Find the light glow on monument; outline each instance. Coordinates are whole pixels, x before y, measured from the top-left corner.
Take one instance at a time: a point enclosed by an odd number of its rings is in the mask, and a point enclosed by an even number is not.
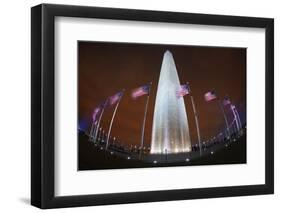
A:
[[[191,145],[187,115],[185,107],[184,98],[177,98],[177,92],[180,88],[180,83],[177,71],[173,57],[172,53],[170,51],[166,51],[163,58],[160,74],[157,91],[155,106],[154,110],[153,125],[152,133],[151,152],[153,154],[178,153],[183,152],[191,152]]]

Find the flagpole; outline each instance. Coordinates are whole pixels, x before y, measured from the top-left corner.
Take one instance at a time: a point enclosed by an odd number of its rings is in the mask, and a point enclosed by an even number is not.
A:
[[[139,159],[141,159],[143,146],[144,144],[144,134],[145,128],[146,118],[148,107],[150,92],[151,86],[152,82],[151,81],[149,89],[149,93],[148,93],[146,102],[144,116],[142,128],[141,144],[140,149],[141,147],[139,155]]]
[[[107,136],[106,145],[106,151],[107,149],[109,144],[109,140],[112,126],[115,116],[117,110],[120,102],[123,95],[122,93],[122,95],[119,99],[117,104],[116,104],[112,118],[110,124]]]
[[[237,118],[237,116],[234,110],[232,110],[233,116],[234,116],[234,120],[236,125],[237,133],[239,133],[240,128]]]
[[[95,136],[94,138],[96,132],[97,126],[97,121],[94,122],[94,127],[92,133],[92,139],[95,140]]]
[[[241,119],[240,121],[240,116],[235,106],[235,111],[237,116],[239,125],[240,125],[240,130],[242,128]]]
[[[89,134],[89,142],[91,140],[93,128],[93,120],[92,122]]]
[[[231,105],[231,108],[234,118],[237,130],[237,133],[239,133],[240,127],[236,112],[235,111],[235,106],[233,105]]]
[[[230,137],[229,128],[229,126],[225,112],[223,108],[222,104],[219,99],[217,99],[218,103],[219,106],[221,110],[226,124],[228,136]]]
[[[195,105],[194,98],[193,98],[191,90],[189,84],[187,84],[189,87],[190,97],[192,105],[195,118],[195,122],[197,131],[198,140],[199,146],[200,156],[202,155],[202,151],[201,138],[200,134],[199,123],[197,111]]]
[[[240,131],[242,128],[242,126],[239,114],[235,106],[234,111],[235,115],[236,113],[236,117],[238,124],[239,128],[238,129],[238,135],[240,135]]]
[[[108,99],[106,99],[106,100],[103,107],[100,115],[99,118],[95,131],[94,138],[95,142],[97,137],[99,127],[100,125],[101,119],[103,115],[105,108],[107,104]]]
[[[92,122],[89,134],[89,141],[91,141],[92,137],[93,125],[94,127],[94,122],[92,120]]]

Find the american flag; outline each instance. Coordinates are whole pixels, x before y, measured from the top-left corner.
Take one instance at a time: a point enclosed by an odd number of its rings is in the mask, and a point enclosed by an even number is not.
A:
[[[225,97],[223,100],[223,105],[226,106],[230,104],[231,104],[230,98],[229,97]]]
[[[123,91],[119,92],[114,95],[110,97],[109,97],[108,101],[111,106],[117,103],[123,95]]]
[[[95,108],[93,114],[92,113],[92,118],[94,122],[97,120],[99,114],[102,110],[102,108],[103,110],[106,106],[107,108],[108,100],[107,98],[106,100],[102,102],[99,106]]]
[[[108,104],[109,100],[107,99],[100,104],[100,108],[102,109],[108,106]]]
[[[236,109],[235,105],[231,104],[231,109],[234,110]]]
[[[93,113],[92,116],[92,117],[94,123],[97,119],[98,115],[101,110],[101,109],[100,105],[99,107],[95,108]]]
[[[150,90],[150,86],[152,85],[146,85],[139,87],[133,90],[131,94],[131,96],[134,100],[135,99],[144,95],[149,94]]]
[[[189,84],[187,83],[182,85],[181,85],[179,90],[178,90],[176,94],[178,98],[182,97],[186,95],[190,94]]]
[[[214,91],[210,91],[210,92],[205,93],[204,98],[206,99],[204,100],[208,102],[216,99],[217,99],[217,97]]]

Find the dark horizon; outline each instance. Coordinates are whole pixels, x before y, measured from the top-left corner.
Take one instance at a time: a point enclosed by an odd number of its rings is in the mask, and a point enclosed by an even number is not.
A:
[[[236,106],[241,116],[242,123],[246,124],[246,48],[238,48],[212,47],[167,45],[94,42],[88,42],[78,41],[78,55],[79,59],[78,68],[79,87],[78,96],[79,113],[78,117],[79,125],[84,125],[83,128],[89,128],[92,112],[98,105],[108,97],[113,95],[124,88],[125,92],[116,115],[111,134],[121,141],[122,144],[127,144],[140,145],[141,131],[145,103],[146,97],[141,97],[134,101],[130,96],[131,91],[137,87],[144,85],[152,81],[152,86],[145,130],[145,146],[150,145],[155,98],[162,60],[164,52],[168,49],[173,55],[181,84],[189,81],[199,116],[200,131],[202,136],[203,141],[217,134],[224,126],[224,120],[216,101],[207,103],[204,99],[204,94],[213,89],[221,99],[227,94]],[[197,143],[197,136],[194,117],[189,96],[184,97],[188,120],[192,144]],[[113,107],[109,107],[105,111],[101,126],[107,130],[113,111]],[[230,111],[226,107],[227,117],[232,121]]]

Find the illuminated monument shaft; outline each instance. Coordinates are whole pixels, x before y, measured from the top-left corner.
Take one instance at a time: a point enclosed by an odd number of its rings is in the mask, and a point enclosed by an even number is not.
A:
[[[156,100],[154,111],[153,124],[152,134],[151,151],[152,154],[169,153],[187,152],[191,151],[191,145],[187,117],[184,100],[183,98],[178,98],[176,94],[180,87],[180,84],[174,60],[170,51],[166,51],[163,59],[160,74],[157,91]]]

